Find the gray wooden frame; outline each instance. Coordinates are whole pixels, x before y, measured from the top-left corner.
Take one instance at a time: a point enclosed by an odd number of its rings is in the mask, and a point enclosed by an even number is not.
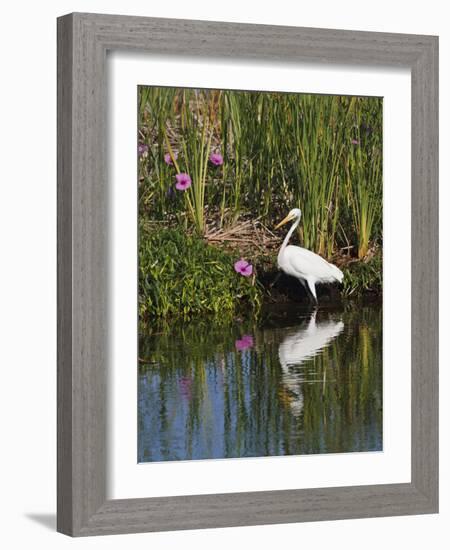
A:
[[[281,523],[397,515],[434,513],[438,511],[438,75],[438,37],[426,36],[132,17],[75,13],[58,18],[58,496],[57,527],[60,532],[75,536]],[[106,51],[126,49],[153,54],[163,54],[271,60],[283,62],[311,62],[411,68],[412,75],[412,482],[397,484],[118,500],[106,500],[106,389],[108,326],[107,256],[108,246],[108,189],[105,139],[106,117]]]

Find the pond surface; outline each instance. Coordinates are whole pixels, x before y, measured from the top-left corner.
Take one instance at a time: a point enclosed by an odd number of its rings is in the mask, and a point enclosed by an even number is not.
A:
[[[382,450],[382,306],[353,304],[343,309],[298,310],[270,315],[260,322],[238,321],[218,323],[210,320],[197,321],[163,327],[149,336],[141,337],[139,347],[140,363],[138,375],[138,462],[331,453]]]

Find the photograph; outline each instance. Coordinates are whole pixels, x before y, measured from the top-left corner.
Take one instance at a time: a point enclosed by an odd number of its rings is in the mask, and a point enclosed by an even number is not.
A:
[[[254,91],[217,90],[139,86],[137,104],[139,331],[138,372],[138,463],[148,462],[383,451],[382,354],[382,281],[383,207],[382,147],[383,98]]]
[[[444,398],[450,372],[445,366],[450,290],[444,279],[450,268],[445,236],[450,234],[450,216],[444,211],[450,200],[450,135],[447,131],[450,87],[450,30],[445,2],[407,4],[381,0],[370,10],[360,2],[265,3],[182,1],[168,3],[59,1],[4,4],[2,114],[2,297],[4,390],[1,398],[4,548],[58,550],[134,550],[148,543],[152,550],[272,549],[283,543],[323,548],[381,550],[400,540],[410,550],[441,549],[447,540],[450,520],[450,400]]]

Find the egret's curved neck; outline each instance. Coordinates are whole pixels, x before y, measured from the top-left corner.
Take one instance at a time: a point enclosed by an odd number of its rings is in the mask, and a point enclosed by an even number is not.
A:
[[[285,238],[279,252],[279,255],[281,255],[285,249],[293,233],[299,224],[300,220],[300,216],[299,216],[292,225]]]

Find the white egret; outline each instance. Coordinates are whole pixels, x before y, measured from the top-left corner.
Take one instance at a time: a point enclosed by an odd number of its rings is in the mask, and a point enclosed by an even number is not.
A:
[[[301,216],[301,209],[295,208],[274,228],[277,229],[290,221],[294,221],[281,246],[278,256],[278,267],[287,274],[297,278],[310,293],[316,303],[318,303],[315,286],[318,283],[331,283],[335,281],[342,282],[343,274],[337,267],[323,259],[322,257],[306,249],[292,245],[288,245],[289,239],[299,224]]]

